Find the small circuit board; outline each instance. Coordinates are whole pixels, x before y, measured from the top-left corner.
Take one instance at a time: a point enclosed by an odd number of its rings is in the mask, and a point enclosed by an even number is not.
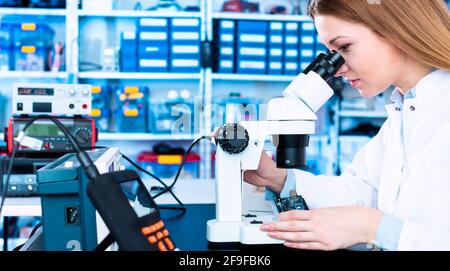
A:
[[[276,201],[276,206],[279,212],[283,212],[291,210],[309,210],[309,209],[305,201],[302,196],[298,195],[297,194],[295,190],[291,190],[290,193],[290,197],[284,198],[280,198],[278,197]]]

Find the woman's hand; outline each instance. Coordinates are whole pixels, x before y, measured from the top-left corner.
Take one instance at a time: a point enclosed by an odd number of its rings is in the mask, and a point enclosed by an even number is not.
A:
[[[293,248],[311,250],[332,250],[348,248],[354,245],[364,243],[368,243],[374,240],[379,223],[384,213],[380,210],[356,206],[349,206],[347,207],[341,207],[318,209],[307,211],[295,210],[282,213],[279,214],[279,221],[261,225],[261,230],[266,232],[273,238],[285,240],[284,246]]]
[[[284,186],[286,180],[287,174],[287,169],[280,169],[276,167],[276,163],[264,152],[263,152],[260,159],[260,163],[257,170],[249,170],[244,172],[244,181],[256,186],[262,187],[266,187],[277,193],[281,192]]]
[[[276,167],[276,163],[263,151],[261,155],[260,162],[257,170],[249,170],[244,172],[244,181],[249,183],[258,187],[266,187],[277,193],[281,192],[284,186],[286,180],[287,174],[287,169],[280,169]],[[211,138],[217,138],[222,126],[220,126],[213,131],[210,135]]]

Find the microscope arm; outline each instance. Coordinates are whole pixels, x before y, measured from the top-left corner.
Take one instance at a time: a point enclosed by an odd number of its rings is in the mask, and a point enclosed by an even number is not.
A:
[[[302,134],[313,134],[315,129],[315,122],[311,120],[305,121],[246,121],[238,123],[248,132],[248,145],[243,152],[236,154],[231,154],[225,151],[219,146],[217,147],[216,158],[216,219],[220,222],[240,222],[242,219],[242,213],[243,209],[248,209],[247,205],[243,203],[243,199],[242,195],[244,190],[243,183],[243,173],[247,170],[256,170],[259,165],[261,155],[264,150],[264,144],[267,137],[274,134],[275,137],[280,134],[291,134],[295,135]],[[271,206],[267,203],[262,202],[262,204],[259,208],[267,210]],[[251,199],[245,199],[251,202]]]

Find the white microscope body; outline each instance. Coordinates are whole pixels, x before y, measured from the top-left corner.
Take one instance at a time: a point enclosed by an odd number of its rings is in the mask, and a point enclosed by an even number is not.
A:
[[[241,121],[238,125],[246,129],[246,136],[248,145],[238,153],[231,153],[217,143],[216,160],[216,218],[207,222],[207,238],[209,242],[218,243],[236,242],[249,245],[282,243],[283,241],[269,237],[266,233],[259,230],[260,224],[276,219],[272,203],[265,200],[263,189],[256,187],[244,182],[243,178],[245,170],[254,170],[258,168],[265,141],[267,136],[273,136],[274,146],[278,146],[278,135],[310,135],[315,133],[315,122],[317,118],[315,112],[333,96],[333,91],[326,81],[317,72],[311,71],[306,74],[302,73],[298,75],[290,85],[283,92],[284,97],[271,100],[268,105],[267,121]]]

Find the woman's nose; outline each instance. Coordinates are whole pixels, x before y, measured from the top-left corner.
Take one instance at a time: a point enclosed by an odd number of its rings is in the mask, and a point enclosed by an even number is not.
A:
[[[338,71],[335,76],[336,77],[340,77],[344,75],[345,73],[349,71],[349,68],[345,63]]]

